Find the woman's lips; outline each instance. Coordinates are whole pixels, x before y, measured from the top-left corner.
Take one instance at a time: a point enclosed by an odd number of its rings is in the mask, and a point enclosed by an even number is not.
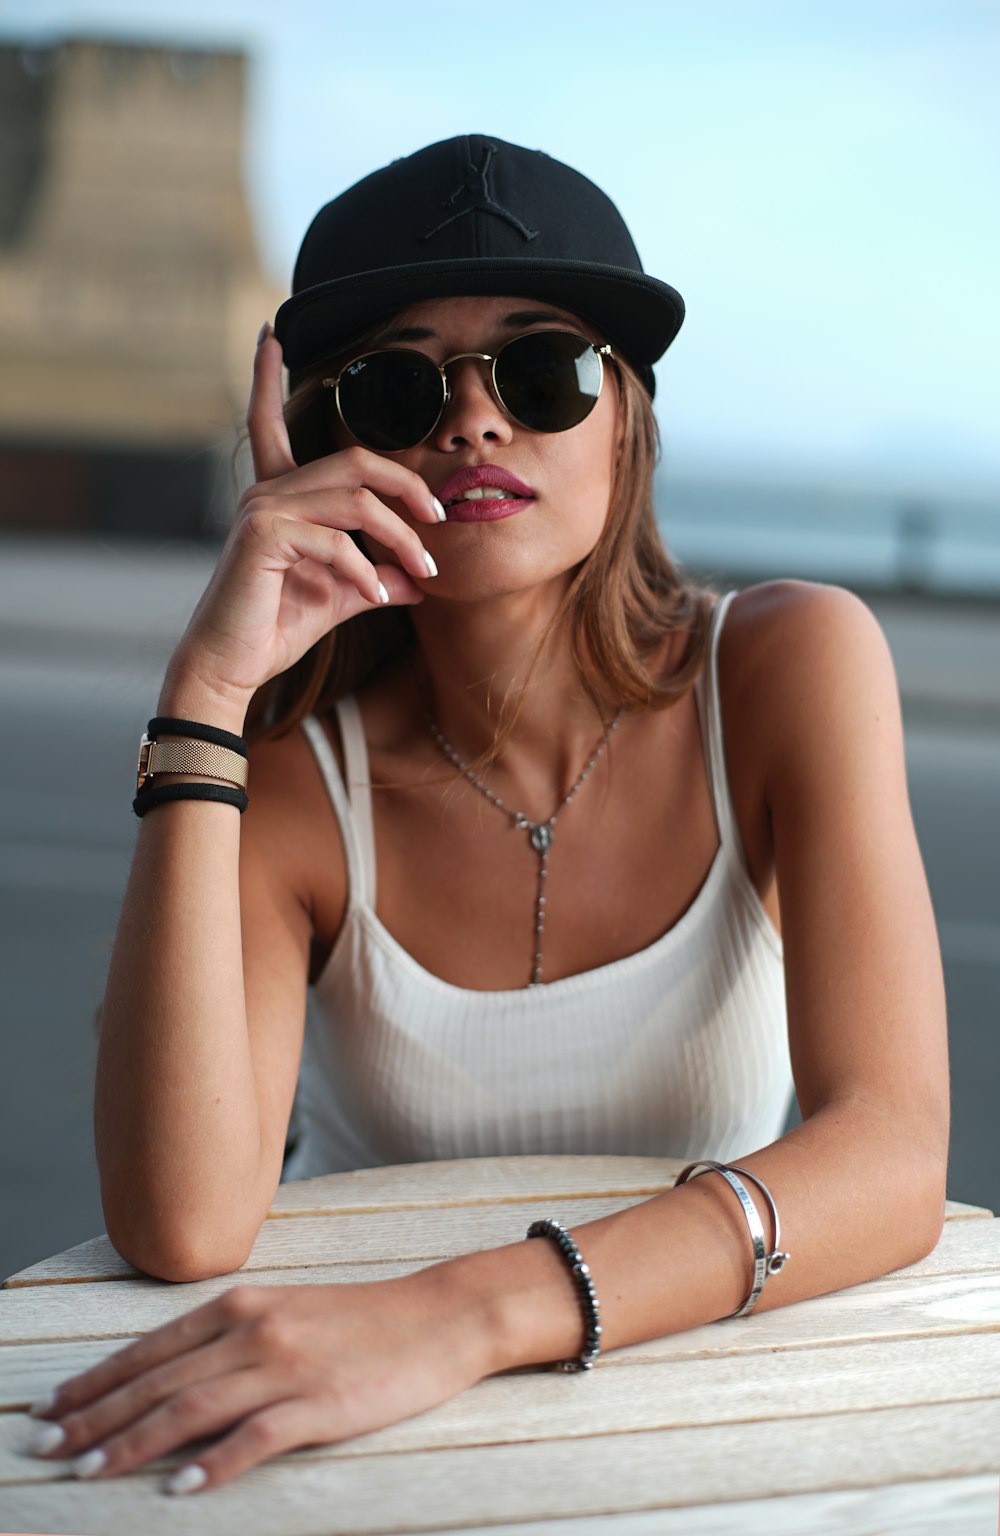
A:
[[[502,499],[484,497],[484,499],[460,500],[449,505],[447,511],[447,523],[463,522],[467,523],[499,520],[513,515],[530,506],[535,497]]]
[[[534,489],[502,466],[494,464],[467,465],[457,470],[439,486],[436,493],[439,500],[447,507],[450,502],[462,498],[466,492],[481,488],[497,489],[511,493],[512,497],[533,498]]]

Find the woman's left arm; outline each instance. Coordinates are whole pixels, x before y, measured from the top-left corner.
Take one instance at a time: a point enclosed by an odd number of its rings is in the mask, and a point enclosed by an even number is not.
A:
[[[770,817],[784,942],[790,1052],[802,1123],[767,1147],[737,1160],[769,1186],[781,1219],[781,1243],[791,1260],[763,1289],[757,1312],[849,1286],[916,1262],[938,1242],[944,1219],[950,1106],[944,981],[932,906],[910,811],[898,688],[886,640],[868,607],[843,589],[783,581],[751,589],[734,600],[723,633],[724,689],[753,743],[754,767]],[[707,1175],[611,1217],[573,1228],[602,1305],[605,1349],[723,1318],[738,1307],[750,1291],[752,1260],[747,1224],[734,1193],[718,1175]],[[506,1276],[498,1253],[476,1256],[480,1269],[493,1264],[495,1286],[508,1288],[511,1365],[579,1350],[579,1323],[549,1343],[554,1307],[539,1283],[548,1258],[553,1297],[562,1261],[558,1255],[499,1250],[509,1261]],[[755,1186],[748,1183],[771,1245],[770,1215]],[[514,1253],[525,1292],[510,1277]]]
[[[899,699],[888,647],[870,611],[843,590],[791,582],[753,588],[733,602],[723,638],[727,693],[753,725],[754,765],[770,815],[784,939],[791,1058],[803,1123],[774,1143],[738,1159],[772,1190],[790,1260],[764,1287],[757,1311],[849,1286],[917,1261],[936,1245],[943,1222],[949,1122],[948,1070],[943,979],[932,908],[909,809]],[[103,1449],[95,1476],[114,1476],[208,1434],[221,1436],[196,1458],[206,1487],[218,1486],[271,1456],[299,1446],[341,1440],[418,1413],[494,1371],[579,1355],[583,1331],[579,1303],[564,1260],[552,1242],[523,1240],[433,1266],[397,1280],[362,1286],[240,1287],[131,1345],[65,1385],[44,1415],[66,1431],[55,1457]],[[708,1174],[608,1218],[572,1227],[600,1298],[605,1350],[724,1318],[750,1291],[752,1258],[746,1221],[731,1188]],[[765,1204],[752,1184],[769,1248],[774,1235]]]

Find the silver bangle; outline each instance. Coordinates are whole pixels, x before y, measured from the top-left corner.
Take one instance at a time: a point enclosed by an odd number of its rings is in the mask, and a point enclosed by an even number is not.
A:
[[[760,1178],[750,1170],[738,1165],[730,1165],[733,1171],[751,1179],[763,1193],[771,1212],[774,1228],[774,1247],[767,1259],[766,1270],[766,1278],[780,1272],[791,1256],[788,1252],[779,1250],[780,1236],[780,1222],[776,1205],[768,1188]]]
[[[725,1317],[732,1318],[743,1316],[750,1312],[761,1294],[767,1275],[767,1258],[763,1226],[758,1211],[741,1180],[732,1172],[728,1165],[712,1160],[700,1160],[686,1166],[675,1180],[675,1188],[684,1183],[692,1176],[697,1176],[698,1170],[716,1171],[724,1177],[738,1197],[748,1225],[754,1253],[754,1274],[751,1289],[746,1299],[737,1309]]]

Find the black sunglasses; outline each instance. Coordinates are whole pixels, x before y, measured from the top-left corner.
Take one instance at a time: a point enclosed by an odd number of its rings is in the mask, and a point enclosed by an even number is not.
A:
[[[421,351],[398,348],[368,352],[346,363],[337,377],[323,379],[323,386],[334,390],[338,415],[350,433],[366,447],[391,452],[414,447],[432,434],[451,396],[446,371],[454,361],[471,356],[491,364],[492,385],[500,406],[519,424],[535,432],[556,433],[570,429],[588,417],[601,393],[605,359],[613,357],[610,344],[597,345],[577,332],[556,329],[525,333],[506,342],[494,356],[472,352],[453,355],[440,365]]]

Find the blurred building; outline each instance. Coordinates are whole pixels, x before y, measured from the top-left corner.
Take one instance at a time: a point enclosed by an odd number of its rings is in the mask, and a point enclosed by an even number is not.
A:
[[[228,498],[234,431],[245,411],[255,333],[283,297],[261,268],[241,175],[246,61],[242,54],[72,39],[46,49],[0,46],[0,528],[196,537],[217,522]]]

